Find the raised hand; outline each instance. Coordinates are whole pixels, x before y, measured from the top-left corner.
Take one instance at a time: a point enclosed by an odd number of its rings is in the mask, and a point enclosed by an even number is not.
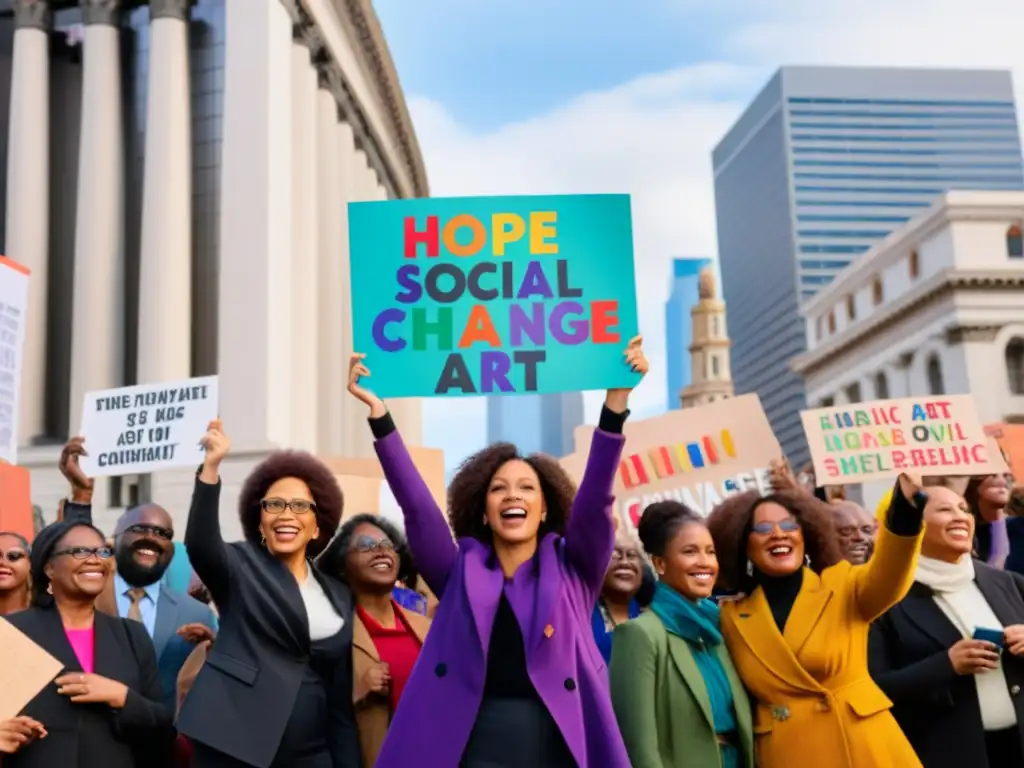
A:
[[[59,469],[71,487],[71,498],[73,502],[81,504],[91,504],[94,485],[94,480],[86,476],[80,466],[80,457],[89,455],[84,446],[85,438],[80,436],[71,438],[62,450],[59,463]]]
[[[624,361],[631,371],[638,373],[643,377],[649,371],[649,364],[642,347],[643,336],[638,335],[631,339],[624,352]],[[629,396],[636,385],[632,387],[624,388],[614,388],[607,391],[605,404],[611,410],[621,414],[627,409]]]
[[[922,479],[920,475],[914,475],[903,473],[898,477],[898,483],[900,491],[907,501],[916,508],[922,510],[927,501],[927,496],[926,492],[922,490]]]
[[[364,362],[366,354],[356,353],[350,357],[347,389],[351,395],[369,407],[371,418],[379,418],[387,413],[386,407],[381,399],[361,384],[362,379],[370,377],[370,371]]]
[[[200,445],[205,449],[205,457],[200,477],[203,482],[215,485],[219,479],[219,467],[230,450],[231,443],[229,438],[224,433],[221,419],[217,418],[211,421],[208,425],[207,432],[200,441]]]

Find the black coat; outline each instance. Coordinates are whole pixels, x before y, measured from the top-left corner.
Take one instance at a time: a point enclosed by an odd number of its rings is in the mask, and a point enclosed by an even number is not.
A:
[[[935,602],[930,588],[916,581],[905,598],[874,623],[869,637],[869,666],[872,677],[894,704],[892,712],[926,768],[997,768],[988,764],[980,707],[973,676],[962,676],[955,673],[947,651],[964,637]],[[1024,576],[995,569],[975,560],[975,583],[1004,627],[1024,623]],[[1002,664],[1008,688],[1015,705],[1021,738],[1024,746],[1024,659],[1003,652]]]
[[[220,624],[217,638],[180,711],[177,729],[187,737],[257,768],[270,766],[277,753],[307,670],[311,645],[307,616],[297,582],[290,571],[262,547],[248,542],[224,543],[219,524],[220,485],[207,485],[197,480],[184,539],[191,563],[218,608]],[[326,735],[334,768],[356,768],[362,764],[353,706],[352,653],[345,652],[326,680],[330,724]],[[318,580],[330,602],[344,621],[344,642],[350,645],[352,629],[352,594],[344,584],[310,566],[311,575]]]
[[[111,617],[97,610],[94,622],[94,673],[125,684],[129,689],[124,708],[115,711],[104,705],[74,703],[66,696],[57,693],[57,686],[52,682],[26,706],[22,713],[41,722],[47,728],[48,736],[3,759],[3,768],[94,768],[146,768],[169,765],[174,742],[173,713],[164,703],[154,646],[141,623]],[[7,620],[64,665],[62,673],[81,672],[82,668],[66,636],[60,615],[55,608],[36,608],[6,616]]]

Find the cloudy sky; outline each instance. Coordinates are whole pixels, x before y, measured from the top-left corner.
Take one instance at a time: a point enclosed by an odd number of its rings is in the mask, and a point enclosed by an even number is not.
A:
[[[640,317],[653,372],[635,393],[634,413],[650,414],[666,408],[663,314],[671,258],[682,255],[717,255],[710,151],[778,66],[805,64],[1002,68],[1014,71],[1018,100],[1024,104],[1024,3],[1020,0],[814,0],[375,0],[414,120],[434,196],[531,193],[628,193],[632,195]],[[424,408],[425,443],[445,450],[449,467],[485,443],[485,408],[483,399],[428,400]],[[588,394],[588,418],[596,418],[601,393]]]

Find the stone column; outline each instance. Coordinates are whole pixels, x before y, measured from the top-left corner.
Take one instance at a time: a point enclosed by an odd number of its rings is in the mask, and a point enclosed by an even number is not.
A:
[[[349,397],[345,390],[347,369],[342,354],[343,337],[342,328],[344,313],[340,294],[342,283],[341,248],[343,230],[341,220],[344,204],[341,182],[338,133],[338,108],[327,82],[322,78],[316,97],[317,160],[318,261],[318,342],[319,373],[317,380],[318,421],[320,426],[318,437],[319,453],[331,456],[345,455],[343,415],[344,401]]]
[[[342,357],[345,377],[349,358],[355,350],[353,345],[351,268],[348,225],[348,203],[351,199],[354,180],[355,148],[354,131],[348,123],[340,122],[338,132],[339,183],[340,194],[339,217],[339,270],[340,282],[339,295]],[[368,432],[366,407],[348,395],[342,398],[341,422],[342,428],[342,449],[346,455],[353,456],[354,435]]]
[[[292,385],[292,320],[291,263],[292,241],[292,21],[280,0],[225,0],[226,38],[237,42],[225,47],[223,133],[227,137],[222,150],[218,363],[222,417],[238,453],[290,445]]]
[[[148,84],[139,287],[137,381],[143,383],[184,379],[191,375],[192,212],[191,101],[189,82],[188,25],[190,0],[150,0]]]
[[[316,451],[318,427],[317,410],[318,380],[320,362],[318,344],[318,245],[317,176],[317,96],[318,76],[311,59],[311,50],[301,37],[296,39],[292,47],[292,202],[293,206],[292,257],[293,324],[292,409],[292,445],[303,450]]]
[[[15,28],[13,46],[8,140],[5,254],[31,270],[26,318],[26,333],[19,401],[18,431],[20,443],[26,444],[44,431],[44,404],[46,373],[49,198],[49,32],[53,21],[49,1],[14,0]]]
[[[120,0],[81,0],[84,25],[81,128],[77,196],[70,396],[70,434],[76,434],[80,428],[83,395],[88,391],[118,386],[123,383],[124,315],[124,154],[120,54]]]

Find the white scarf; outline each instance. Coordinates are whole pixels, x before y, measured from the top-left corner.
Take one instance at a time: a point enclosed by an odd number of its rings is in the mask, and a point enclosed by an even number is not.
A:
[[[981,627],[1002,631],[1003,627],[975,582],[975,569],[973,560],[968,552],[954,564],[922,556],[918,558],[915,580],[932,589],[934,601],[948,619],[965,638],[972,637],[975,629]],[[1015,726],[1017,721],[1014,704],[1009,694],[1001,662],[999,668],[973,675],[976,686],[983,724],[986,731],[995,731]]]

